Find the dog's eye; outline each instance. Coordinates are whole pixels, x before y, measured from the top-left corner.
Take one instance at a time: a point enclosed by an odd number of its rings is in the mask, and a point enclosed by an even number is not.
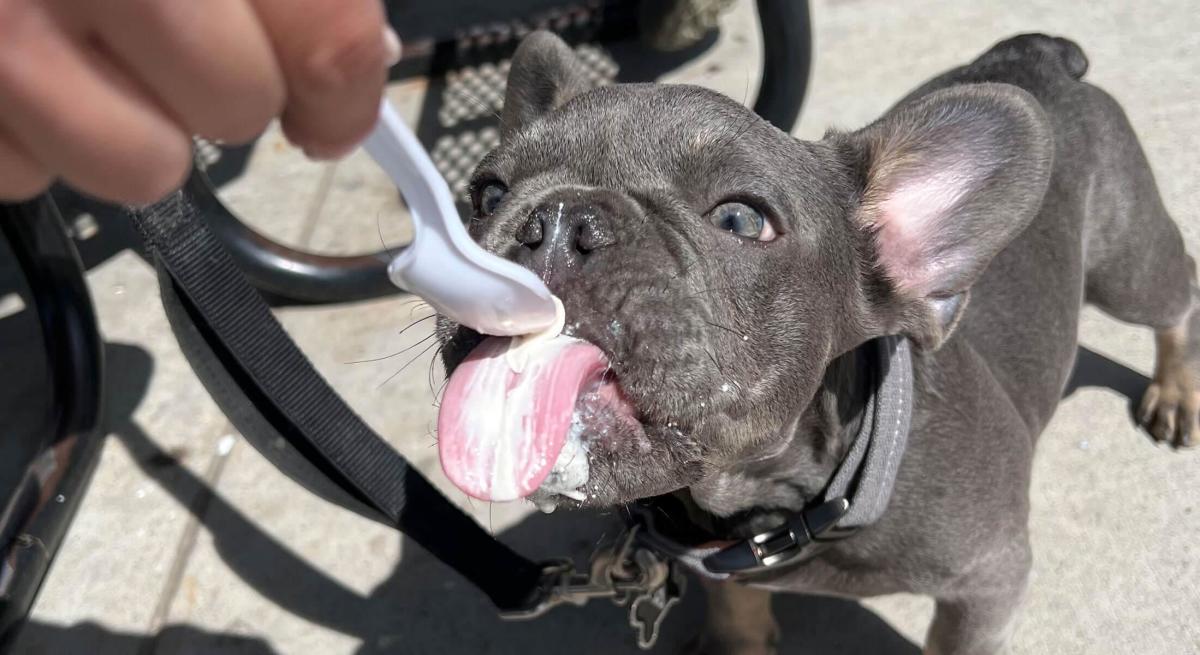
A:
[[[738,202],[728,202],[718,206],[710,212],[709,219],[717,228],[731,232],[743,237],[763,241],[769,241],[775,238],[775,231],[761,212],[746,204]]]
[[[484,186],[479,193],[479,199],[478,201],[479,211],[482,216],[490,216],[495,212],[505,197],[508,193],[508,189],[500,183],[492,182]]]

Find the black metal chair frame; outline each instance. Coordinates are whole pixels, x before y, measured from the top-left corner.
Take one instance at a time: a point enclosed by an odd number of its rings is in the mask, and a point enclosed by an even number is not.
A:
[[[306,304],[336,303],[369,299],[393,294],[399,291],[387,278],[386,266],[396,253],[386,251],[347,257],[335,257],[300,251],[276,242],[247,226],[221,203],[203,172],[197,171],[187,183],[195,198],[203,198],[213,227],[221,236],[253,285],[279,301]],[[753,106],[755,112],[784,131],[790,131],[798,117],[807,87],[811,56],[811,36],[807,1],[779,0],[757,0],[763,48],[763,69],[759,90]]]

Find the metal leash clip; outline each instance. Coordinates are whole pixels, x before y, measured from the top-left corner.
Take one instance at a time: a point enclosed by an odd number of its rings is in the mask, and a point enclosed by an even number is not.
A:
[[[619,538],[613,547],[599,551],[592,557],[587,574],[577,571],[569,559],[546,562],[537,596],[528,607],[500,613],[504,620],[526,620],[538,617],[562,604],[582,606],[594,598],[608,598],[616,605],[630,607],[629,622],[634,629],[639,648],[646,650],[652,648],[658,637],[660,626],[668,611],[678,602],[685,590],[686,577],[674,564],[646,548],[635,546],[639,525],[634,525]]]

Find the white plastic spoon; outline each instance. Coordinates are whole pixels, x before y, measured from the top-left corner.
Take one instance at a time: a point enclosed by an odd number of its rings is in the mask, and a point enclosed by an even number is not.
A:
[[[392,261],[388,268],[389,278],[400,287],[423,298],[440,313],[483,334],[499,336],[513,336],[540,332],[552,326],[557,318],[552,294],[539,278],[529,270],[485,251],[470,238],[455,207],[449,188],[420,143],[386,99],[382,103],[378,124],[362,145],[398,187],[411,213],[414,231],[412,243]]]

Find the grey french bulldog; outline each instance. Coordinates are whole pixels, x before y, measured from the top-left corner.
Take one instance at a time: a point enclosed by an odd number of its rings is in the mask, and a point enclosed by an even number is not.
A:
[[[471,235],[491,252],[531,267],[563,302],[569,334],[602,350],[615,395],[575,426],[589,453],[587,493],[562,495],[540,488],[529,496],[541,505],[612,506],[652,498],[674,498],[672,519],[719,539],[743,539],[802,509],[826,484],[864,417],[863,344],[884,335],[903,335],[913,347],[912,425],[889,504],[879,520],[795,567],[707,585],[709,616],[695,649],[715,653],[773,653],[779,629],[769,609],[770,592],[784,591],[861,597],[899,592],[931,595],[937,603],[924,652],[946,654],[1000,653],[1027,584],[1031,560],[1027,527],[1031,463],[1036,442],[1060,400],[1076,357],[1080,305],[1090,302],[1116,318],[1156,330],[1157,364],[1137,417],[1157,440],[1184,447],[1196,440],[1200,401],[1193,375],[1200,333],[1194,320],[1195,267],[1160,199],[1149,165],[1121,108],[1106,92],[1082,80],[1088,60],[1071,41],[1037,34],[1016,36],[916,89],[875,122],[855,132],[831,131],[819,142],[798,141],[718,93],[686,85],[622,84],[593,88],[570,48],[550,33],[531,34],[512,59],[498,147],[482,161],[473,177]],[[483,337],[444,320],[438,325],[448,370],[455,371]]]

